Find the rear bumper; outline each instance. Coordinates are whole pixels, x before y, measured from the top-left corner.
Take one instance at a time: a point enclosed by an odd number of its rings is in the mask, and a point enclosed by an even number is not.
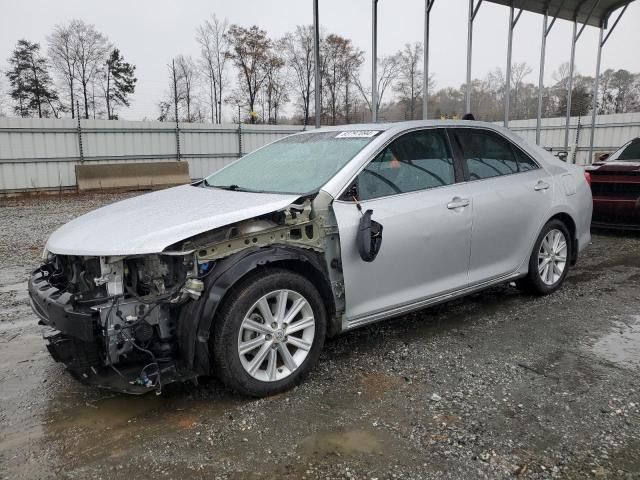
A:
[[[628,199],[630,198],[593,197],[593,209],[592,226],[599,227],[627,229],[640,229],[640,197]]]

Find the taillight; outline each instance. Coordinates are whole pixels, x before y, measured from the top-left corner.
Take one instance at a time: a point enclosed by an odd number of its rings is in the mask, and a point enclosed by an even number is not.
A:
[[[589,172],[585,171],[584,174],[585,179],[588,185],[591,187],[591,174]]]

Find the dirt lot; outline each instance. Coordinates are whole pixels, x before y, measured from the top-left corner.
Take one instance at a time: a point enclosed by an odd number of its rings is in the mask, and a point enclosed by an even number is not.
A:
[[[563,289],[548,298],[532,298],[507,285],[432,309],[354,331],[328,341],[319,364],[306,383],[292,391],[269,399],[253,400],[230,394],[214,380],[198,385],[172,385],[160,396],[131,397],[96,390],[77,383],[49,357],[27,302],[26,283],[29,270],[37,264],[46,236],[57,226],[86,211],[126,195],[97,195],[0,202],[0,478],[97,478],[106,479],[157,478],[257,479],[268,478],[457,478],[640,478],[640,235],[595,234],[591,248],[572,271]]]

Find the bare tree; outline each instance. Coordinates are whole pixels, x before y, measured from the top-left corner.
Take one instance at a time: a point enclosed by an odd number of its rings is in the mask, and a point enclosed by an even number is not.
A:
[[[397,54],[398,62],[398,80],[394,87],[394,91],[400,95],[400,101],[406,105],[405,116],[410,119],[414,119],[418,99],[422,93],[422,72],[420,65],[422,61],[423,51],[423,47],[421,42],[417,42],[413,44],[405,44],[404,49]]]
[[[314,92],[314,71],[315,67],[314,54],[314,33],[312,24],[303,26],[297,26],[295,32],[286,34],[280,42],[281,48],[285,56],[286,61],[292,71],[294,72],[295,84],[300,100],[300,104],[302,112],[303,124],[308,126],[310,113],[310,99]]]
[[[397,79],[399,67],[399,63],[397,55],[391,55],[378,59],[377,100],[376,111],[380,111],[384,95],[388,88],[393,85],[393,82]],[[355,77],[355,82],[356,86],[360,92],[369,110],[372,111],[371,100],[371,88],[368,89],[363,86],[359,77]]]
[[[601,75],[599,85],[599,99],[598,114],[607,114],[613,112],[614,100],[613,77],[615,71],[612,69],[606,69]]]
[[[364,61],[364,52],[358,48],[354,47],[350,40],[344,53],[344,57],[342,61],[343,65],[342,69],[345,77],[344,82],[344,107],[345,123],[350,123],[350,115],[355,106],[355,102],[351,96],[352,89],[351,87],[355,85],[355,79],[359,77],[359,70]]]
[[[197,72],[195,64],[191,56],[178,55],[175,60],[175,68],[176,70],[179,100],[183,100],[186,111],[186,117],[185,119],[188,123],[194,121],[195,117],[192,116],[192,107],[195,97],[195,90],[197,78]]]
[[[342,116],[344,121],[348,123],[349,112],[352,101],[350,90],[354,83],[354,79],[363,61],[363,52],[355,47],[351,40],[331,33],[321,44],[321,69],[322,87],[324,91],[323,99],[326,105],[331,124],[336,124]]]
[[[343,62],[342,58],[347,47],[347,39],[338,35],[329,34],[321,46],[322,57],[325,59],[324,67],[322,73],[322,86],[326,92],[326,96],[331,124],[335,125],[337,120],[339,100],[339,96],[342,90],[342,85],[345,78],[343,70]]]
[[[265,31],[254,25],[248,29],[237,25],[231,25],[226,35],[229,45],[227,55],[232,61],[238,70],[240,92],[238,92],[233,96],[237,99],[244,95],[252,123],[255,122],[255,104],[259,91],[263,86],[267,76],[265,65],[268,60],[271,46],[271,41],[267,36]]]
[[[633,97],[632,92],[634,88],[635,76],[625,69],[619,69],[612,75],[611,82],[612,87],[616,92],[614,99],[615,113],[625,113],[629,111],[632,104],[635,99]]]
[[[76,78],[80,84],[84,103],[85,118],[89,118],[89,108],[90,88],[93,81],[100,71],[106,60],[111,47],[108,42],[107,38],[101,33],[96,30],[94,26],[78,20],[72,22],[71,29],[72,41],[76,59],[75,66]]]
[[[286,74],[285,68],[285,61],[273,51],[265,65],[266,71],[265,95],[266,105],[266,122],[277,124],[278,118],[278,113],[283,104],[288,101],[288,97],[289,81]]]
[[[204,73],[209,82],[210,89],[209,94],[211,106],[212,119],[212,123],[222,123],[222,101],[224,89],[226,81],[225,76],[225,69],[228,56],[225,54],[228,49],[228,40],[226,36],[228,28],[228,23],[226,19],[221,21],[213,14],[203,25],[199,26],[196,32],[196,39],[201,48],[201,61]]]
[[[513,110],[515,114],[515,118],[520,118],[520,93],[523,87],[523,81],[533,70],[525,61],[520,63],[513,63],[511,70],[511,82],[513,93]]]
[[[53,69],[64,84],[68,92],[69,104],[69,109],[74,119],[75,115],[75,94],[76,66],[77,62],[76,47],[74,33],[77,29],[76,24],[79,20],[72,20],[69,25],[56,25],[52,34],[47,37],[48,47],[48,53]]]

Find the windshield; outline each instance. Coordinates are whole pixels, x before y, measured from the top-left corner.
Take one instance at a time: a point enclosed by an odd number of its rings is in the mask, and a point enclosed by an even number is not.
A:
[[[304,194],[316,191],[330,179],[379,133],[378,131],[333,131],[293,135],[282,139],[245,156],[221,170],[206,178],[205,185],[213,187],[273,193],[287,193]]]
[[[607,161],[633,161],[637,162],[640,161],[640,139],[634,139],[626,144],[613,154],[609,157]]]

